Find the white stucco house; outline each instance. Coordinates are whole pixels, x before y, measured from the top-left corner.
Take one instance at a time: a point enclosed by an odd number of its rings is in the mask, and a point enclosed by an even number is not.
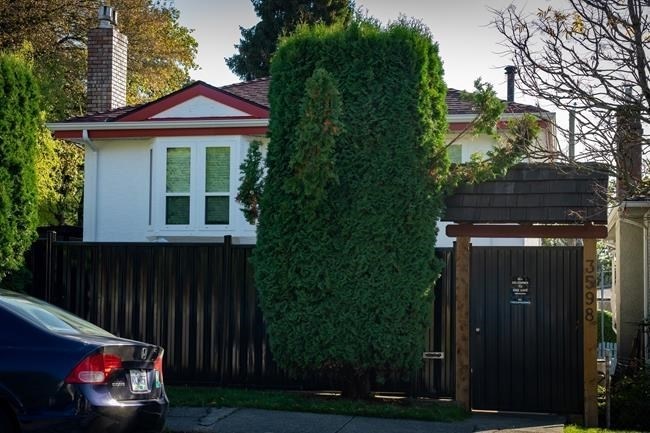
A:
[[[107,12],[100,16],[100,26],[90,32],[89,40],[88,115],[48,124],[55,137],[77,143],[85,149],[83,241],[116,242],[194,242],[219,241],[229,234],[235,243],[255,243],[255,226],[247,223],[235,198],[240,177],[239,168],[253,139],[266,140],[269,112],[268,91],[270,78],[217,87],[198,81],[155,101],[137,106],[126,106],[126,38],[117,31],[114,14],[107,8]],[[450,137],[466,127],[476,114],[471,105],[460,98],[461,91],[449,89],[447,100]],[[498,144],[492,137],[467,135],[450,146],[450,156],[454,162],[468,161],[472,153],[486,151]],[[543,114],[541,141],[550,148],[555,145],[553,129],[554,114],[509,100],[503,120],[529,112]],[[474,245],[524,245],[524,239],[477,239]],[[452,246],[452,241],[440,229],[438,246]],[[514,73],[509,76],[511,85]]]

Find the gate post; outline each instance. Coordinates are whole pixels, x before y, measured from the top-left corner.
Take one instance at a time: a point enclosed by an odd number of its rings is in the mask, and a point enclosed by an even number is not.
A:
[[[597,360],[596,356],[597,342],[597,324],[596,319],[597,315],[596,300],[596,267],[597,263],[596,252],[596,239],[583,239],[583,356],[584,416],[584,425],[587,427],[598,427],[597,394]]]
[[[470,367],[470,277],[470,238],[466,236],[458,236],[455,245],[455,308],[456,312],[455,335],[455,400],[466,410],[471,410],[470,380],[471,382]]]

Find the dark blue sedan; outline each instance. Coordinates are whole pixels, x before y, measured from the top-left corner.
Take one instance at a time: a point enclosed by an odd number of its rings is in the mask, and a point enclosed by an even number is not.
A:
[[[163,349],[155,345],[119,338],[98,327],[46,302],[21,294],[0,289],[0,433],[35,432],[109,432],[113,433],[132,432],[160,432],[164,426],[168,403],[163,384],[162,367]]]

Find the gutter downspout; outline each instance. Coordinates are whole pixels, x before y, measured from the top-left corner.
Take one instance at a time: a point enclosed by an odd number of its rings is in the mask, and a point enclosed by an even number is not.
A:
[[[97,149],[94,143],[90,138],[88,133],[88,129],[83,129],[82,132],[82,139],[81,137],[82,142],[90,148],[93,152],[97,152]]]
[[[86,150],[85,162],[84,185],[84,200],[83,209],[84,214],[83,221],[83,241],[95,241],[97,238],[97,224],[96,220],[97,216],[98,179],[99,163],[98,164],[99,153],[96,145],[89,136],[87,129],[83,129],[81,140],[90,152]]]

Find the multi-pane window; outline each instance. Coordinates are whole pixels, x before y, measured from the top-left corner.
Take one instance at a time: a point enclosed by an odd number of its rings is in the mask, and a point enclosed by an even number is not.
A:
[[[165,224],[170,225],[188,225],[190,221],[191,169],[192,169],[191,158],[191,148],[186,147],[167,148],[166,163],[166,173]]]
[[[205,147],[205,205],[204,224],[229,224],[229,199],[230,177],[230,148],[226,147]]]
[[[165,157],[164,224],[168,226],[187,226],[194,227],[214,225],[228,225],[230,221],[230,202],[231,150],[230,146],[212,146],[208,144],[194,144],[192,145],[175,147],[171,146],[165,148]]]

